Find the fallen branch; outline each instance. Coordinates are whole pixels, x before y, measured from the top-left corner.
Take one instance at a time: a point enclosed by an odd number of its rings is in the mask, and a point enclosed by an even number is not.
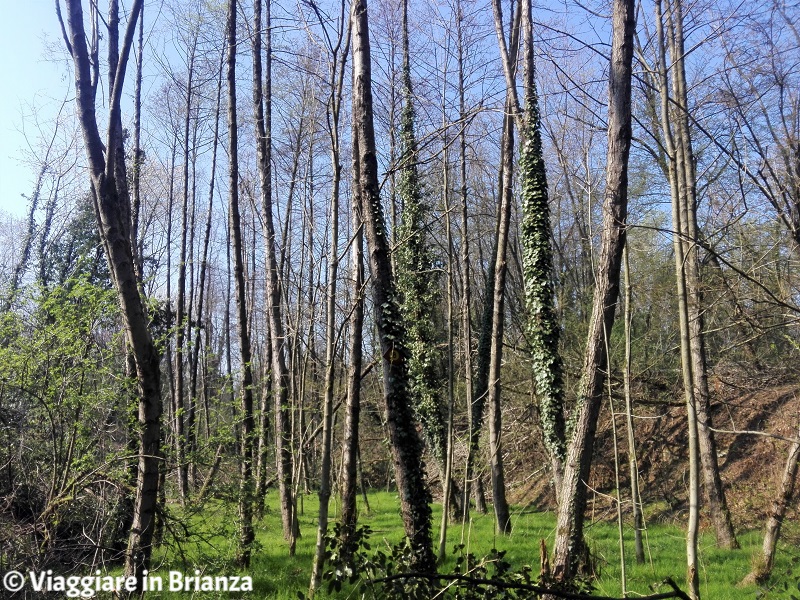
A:
[[[569,600],[582,600],[588,598],[595,600],[625,600],[620,598],[607,596],[598,596],[568,592],[530,584],[516,583],[499,580],[485,579],[458,574],[447,574],[416,572],[405,573],[392,575],[381,578],[366,580],[370,583],[377,583],[416,578],[443,581],[461,581],[477,585],[491,586],[503,589],[516,589],[530,591],[543,595],[555,596]],[[690,600],[689,596],[679,588],[670,577],[661,582],[671,587],[673,591],[643,596],[638,596],[639,600],[659,600],[673,598],[678,598],[682,600]]]

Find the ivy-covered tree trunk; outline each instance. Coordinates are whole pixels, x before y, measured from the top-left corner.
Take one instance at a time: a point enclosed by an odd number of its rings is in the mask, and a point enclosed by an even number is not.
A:
[[[530,0],[523,0],[523,26],[525,37],[524,57],[525,101],[524,128],[519,164],[522,202],[521,240],[523,251],[523,273],[527,311],[527,331],[545,446],[550,455],[557,500],[560,493],[566,449],[563,397],[563,366],[559,348],[560,326],[556,312],[553,285],[553,263],[548,189],[544,158],[542,152],[541,125],[535,76],[532,22]]]
[[[398,290],[401,300],[401,311],[408,329],[410,394],[413,407],[431,451],[444,475],[446,459],[446,428],[442,392],[445,384],[444,357],[439,349],[443,340],[443,324],[440,270],[436,268],[430,229],[432,208],[422,188],[417,167],[419,158],[415,130],[415,114],[411,74],[408,23],[408,0],[403,1],[403,59],[402,74],[403,102],[400,125],[399,179],[396,191],[403,208],[398,234],[398,246],[394,253]],[[460,492],[453,490],[452,498],[455,502],[456,512],[460,512]]]
[[[360,193],[360,204],[364,220],[364,229],[369,251],[369,263],[372,276],[371,288],[382,357],[385,408],[405,532],[413,552],[413,565],[417,570],[430,571],[436,569],[431,536],[431,496],[425,480],[425,467],[422,457],[422,445],[414,425],[409,388],[409,364],[410,353],[406,344],[406,332],[390,261],[390,248],[379,190],[374,128],[371,83],[371,64],[366,0],[354,0],[351,9],[353,56],[353,126],[357,144],[353,151],[358,154],[357,189]]]

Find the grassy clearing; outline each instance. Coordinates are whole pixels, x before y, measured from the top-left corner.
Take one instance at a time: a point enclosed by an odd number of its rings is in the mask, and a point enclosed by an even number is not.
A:
[[[294,557],[288,557],[288,545],[282,538],[277,497],[270,496],[267,512],[257,527],[257,543],[251,568],[243,574],[253,576],[254,592],[245,594],[181,593],[152,593],[147,597],[176,599],[229,597],[291,599],[307,589],[316,534],[317,496],[307,496],[302,499],[300,522],[302,535]],[[795,581],[800,580],[800,568],[792,569],[800,553],[794,548],[780,548],[772,589],[737,588],[736,584],[749,571],[752,558],[760,550],[761,532],[750,532],[740,536],[741,551],[728,551],[716,549],[712,533],[706,531],[701,538],[701,591],[703,600],[726,600],[744,598],[790,598],[791,590],[800,595]],[[238,574],[232,563],[236,547],[235,504],[212,502],[188,519],[191,536],[160,551],[155,561],[154,574],[166,578],[170,569],[192,574],[196,568],[204,574]],[[495,535],[493,515],[474,515],[470,523],[451,525],[448,531],[448,563],[441,569],[445,572],[452,570],[455,560],[451,554],[454,544],[464,543],[468,551],[480,557],[486,555],[494,547],[507,552],[506,559],[517,569],[528,563],[537,573],[539,540],[544,538],[552,548],[556,515],[518,508],[513,513],[514,532],[508,537]],[[685,539],[683,530],[675,524],[653,524],[648,527],[648,562],[636,566],[633,556],[633,532],[626,529],[627,587],[630,597],[653,593],[650,586],[671,577],[683,587],[685,570]],[[615,524],[598,521],[588,525],[587,536],[600,574],[595,584],[598,595],[621,596],[618,534]],[[396,495],[384,492],[374,492],[369,497],[370,513],[361,506],[360,520],[373,528],[372,548],[388,547],[400,541],[402,529]],[[434,505],[435,528],[437,532],[442,507]],[[334,598],[359,597],[344,591]],[[336,517],[338,505],[332,502],[332,518]],[[317,598],[330,598],[325,593]]]

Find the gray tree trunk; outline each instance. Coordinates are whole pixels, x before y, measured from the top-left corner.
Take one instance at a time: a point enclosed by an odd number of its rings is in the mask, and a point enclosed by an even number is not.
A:
[[[508,535],[511,531],[511,526],[509,509],[505,494],[505,486],[502,441],[502,418],[500,374],[501,370],[503,345],[505,286],[507,267],[506,261],[513,191],[513,158],[514,144],[512,108],[507,96],[506,107],[507,114],[504,118],[501,155],[502,167],[502,183],[496,244],[496,254],[494,266],[494,285],[492,297],[492,324],[490,342],[488,385],[487,391],[490,464],[493,503],[497,528],[501,532]]]
[[[553,570],[554,577],[564,580],[575,577],[584,548],[583,527],[587,496],[586,484],[589,480],[597,424],[602,396],[603,377],[607,367],[607,342],[613,327],[618,298],[623,248],[625,244],[628,192],[628,162],[631,140],[631,85],[635,4],[632,0],[615,0],[613,5],[611,61],[609,75],[608,143],[606,187],[603,209],[603,226],[600,253],[597,264],[596,284],[582,379],[579,390],[575,430],[568,451],[558,513]]]
[[[109,19],[109,70],[110,74],[108,127],[105,148],[98,128],[95,103],[97,80],[98,38],[86,36],[81,0],[67,0],[67,26],[64,30],[64,38],[74,63],[74,69],[77,109],[86,149],[98,226],[114,284],[118,294],[125,327],[127,343],[134,356],[139,393],[139,455],[134,512],[125,563],[125,575],[135,577],[140,581],[150,562],[158,492],[158,466],[159,462],[161,401],[159,358],[150,332],[134,266],[131,232],[131,202],[127,182],[120,107],[126,68],[142,1],[134,0],[130,7],[128,23],[121,49],[119,43],[118,21]],[[113,1],[110,13],[116,12],[117,3]]]
[[[229,0],[227,28],[227,66],[229,161],[229,226],[232,249],[238,332],[240,351],[240,378],[241,412],[238,416],[239,430],[240,473],[239,506],[239,536],[236,562],[242,567],[249,567],[254,534],[252,522],[253,506],[253,480],[252,473],[254,428],[250,337],[248,329],[247,294],[244,275],[244,261],[239,202],[239,182],[237,100],[236,96],[237,0]]]
[[[699,449],[705,490],[715,528],[718,546],[730,549],[740,548],[735,535],[719,471],[715,439],[712,429],[703,319],[703,303],[699,267],[697,214],[697,188],[694,156],[689,121],[684,54],[682,0],[671,0],[668,22],[669,38],[668,44],[672,61],[671,70],[676,108],[674,112],[675,130],[675,167],[678,171],[678,178],[681,219],[680,239],[684,246],[687,307],[693,382],[697,418]]]
[[[371,83],[371,64],[366,0],[354,0],[352,4],[351,21],[353,49],[353,123],[357,142],[354,152],[358,154],[358,188],[364,220],[364,229],[369,249],[369,261],[372,277],[372,293],[383,365],[384,400],[397,485],[399,491],[404,528],[413,552],[413,567],[425,571],[436,569],[431,536],[431,496],[425,480],[425,467],[422,458],[422,445],[414,425],[408,388],[408,350],[405,345],[405,329],[402,320],[390,260],[390,250],[378,183],[378,169],[375,145]]]

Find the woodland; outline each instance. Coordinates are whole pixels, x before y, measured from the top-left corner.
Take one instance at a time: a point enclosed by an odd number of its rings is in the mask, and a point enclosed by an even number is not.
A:
[[[0,215],[0,572],[118,575],[136,583],[131,590],[96,590],[96,597],[162,597],[148,588],[149,575],[170,572],[252,576],[256,586],[240,594],[209,588],[164,597],[554,598],[603,597],[684,598],[791,597],[800,587],[800,528],[795,491],[800,455],[800,403],[796,362],[800,356],[800,3],[782,0],[747,3],[715,1],[350,0],[55,0],[51,16],[62,34],[49,42],[48,59],[63,67],[58,111],[29,114],[23,166],[35,179],[23,216]],[[13,591],[4,579],[8,598],[56,597],[29,587]]]

